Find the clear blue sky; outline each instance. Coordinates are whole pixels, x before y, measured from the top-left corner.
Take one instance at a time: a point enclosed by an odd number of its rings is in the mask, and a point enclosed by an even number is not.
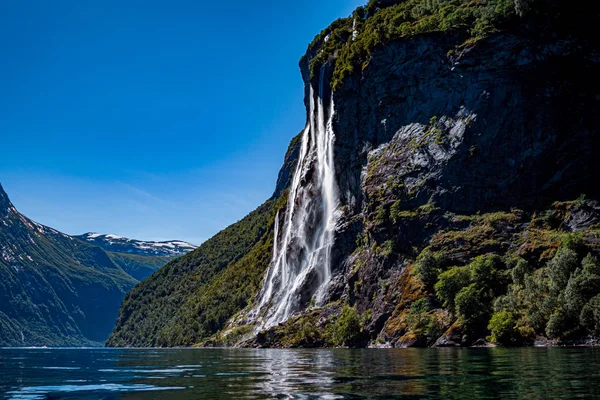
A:
[[[93,231],[144,239],[181,239],[199,243],[244,216],[271,195],[287,144],[304,126],[303,87],[297,63],[311,39],[333,20],[346,15],[367,0],[259,0],[255,1],[131,0],[21,0],[0,2],[0,181],[18,209],[32,219],[73,235]]]

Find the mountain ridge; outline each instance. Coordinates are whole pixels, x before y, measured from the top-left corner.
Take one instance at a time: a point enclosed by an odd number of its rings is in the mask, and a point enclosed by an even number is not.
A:
[[[78,345],[99,345],[112,328],[120,300],[136,281],[113,262],[105,251],[31,220],[17,211],[10,201],[4,189],[0,185],[0,199],[4,207],[0,229],[0,267],[3,277],[0,287],[0,312],[3,316],[0,328],[0,344],[7,346]]]
[[[17,210],[0,184],[0,272],[3,276],[0,286],[0,346],[99,346],[107,339],[114,326],[121,302],[125,295],[138,281],[150,275],[174,257],[146,256],[114,253],[31,220]]]
[[[96,245],[103,248],[109,252],[144,255],[165,256],[180,256],[198,247],[188,242],[178,240],[162,241],[146,241],[128,238],[112,234],[102,234],[91,232],[74,236],[80,239]]]

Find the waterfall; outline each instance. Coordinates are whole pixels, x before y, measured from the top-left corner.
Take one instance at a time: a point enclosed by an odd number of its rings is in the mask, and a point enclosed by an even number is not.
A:
[[[294,313],[304,308],[311,302],[321,306],[331,277],[331,252],[336,222],[336,212],[339,201],[335,173],[333,150],[335,139],[332,124],[334,113],[333,95],[329,95],[329,105],[324,104],[324,69],[322,67],[319,84],[319,92],[316,100],[312,85],[310,89],[310,105],[309,120],[303,133],[300,153],[288,197],[287,207],[283,218],[277,213],[274,232],[273,256],[259,296],[260,300],[250,317],[262,328],[267,328],[284,321]],[[279,221],[281,217],[282,221],[281,227]]]

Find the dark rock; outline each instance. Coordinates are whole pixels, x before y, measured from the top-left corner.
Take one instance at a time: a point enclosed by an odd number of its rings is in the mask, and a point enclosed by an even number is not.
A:
[[[409,336],[404,336],[398,339],[394,344],[394,348],[404,348],[423,347],[427,346],[426,340],[421,336],[417,336],[411,335]]]
[[[463,329],[459,325],[455,324],[447,330],[441,337],[436,340],[432,347],[460,347],[465,345],[465,341]]]
[[[360,206],[363,195],[360,187],[362,167],[366,165],[368,151],[388,142],[396,135],[403,135],[405,145],[399,148],[398,169],[388,172],[417,189],[414,202],[422,204],[432,198],[447,210],[468,213],[509,206],[528,205],[550,199],[574,198],[587,191],[598,192],[599,188],[586,186],[586,181],[599,172],[593,159],[598,149],[594,112],[598,107],[596,73],[599,61],[589,59],[589,46],[572,40],[539,38],[529,32],[517,32],[510,34],[498,34],[477,45],[455,64],[445,55],[463,39],[458,37],[430,35],[392,43],[374,53],[371,61],[361,75],[355,75],[336,92],[336,163],[345,204]],[[408,145],[434,117],[455,119],[461,113],[470,120],[465,129],[446,145],[438,146],[431,143],[416,151]]]
[[[294,172],[296,168],[302,141],[302,132],[292,139],[288,147],[288,149],[284,158],[284,162],[279,172],[275,190],[272,197],[279,197],[285,189],[289,188],[292,182]]]
[[[573,209],[572,209],[569,214],[566,221],[566,226],[572,231],[579,231],[587,229],[593,225],[598,224],[599,220],[598,216],[600,215],[600,204],[596,201],[591,202],[589,201],[583,201]]]
[[[472,347],[479,348],[477,347],[484,348],[495,347],[497,346],[493,344],[489,342],[488,342],[484,339],[481,338],[477,340],[470,346]]]
[[[459,347],[461,346],[461,342],[460,338],[443,336],[436,341],[432,347]]]
[[[554,340],[551,340],[543,336],[539,336],[537,337],[536,337],[533,343],[534,348],[535,347],[552,347],[558,345],[558,341]]]

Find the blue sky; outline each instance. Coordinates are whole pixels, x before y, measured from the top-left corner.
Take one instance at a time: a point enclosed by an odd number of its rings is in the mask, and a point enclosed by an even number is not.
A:
[[[312,38],[336,18],[348,15],[366,0],[243,1],[141,0],[23,0],[0,2],[0,50],[0,181],[16,207],[30,218],[72,235],[93,231],[150,240],[181,239],[199,243],[247,214],[271,195],[288,141],[304,127],[303,87],[297,63]]]

